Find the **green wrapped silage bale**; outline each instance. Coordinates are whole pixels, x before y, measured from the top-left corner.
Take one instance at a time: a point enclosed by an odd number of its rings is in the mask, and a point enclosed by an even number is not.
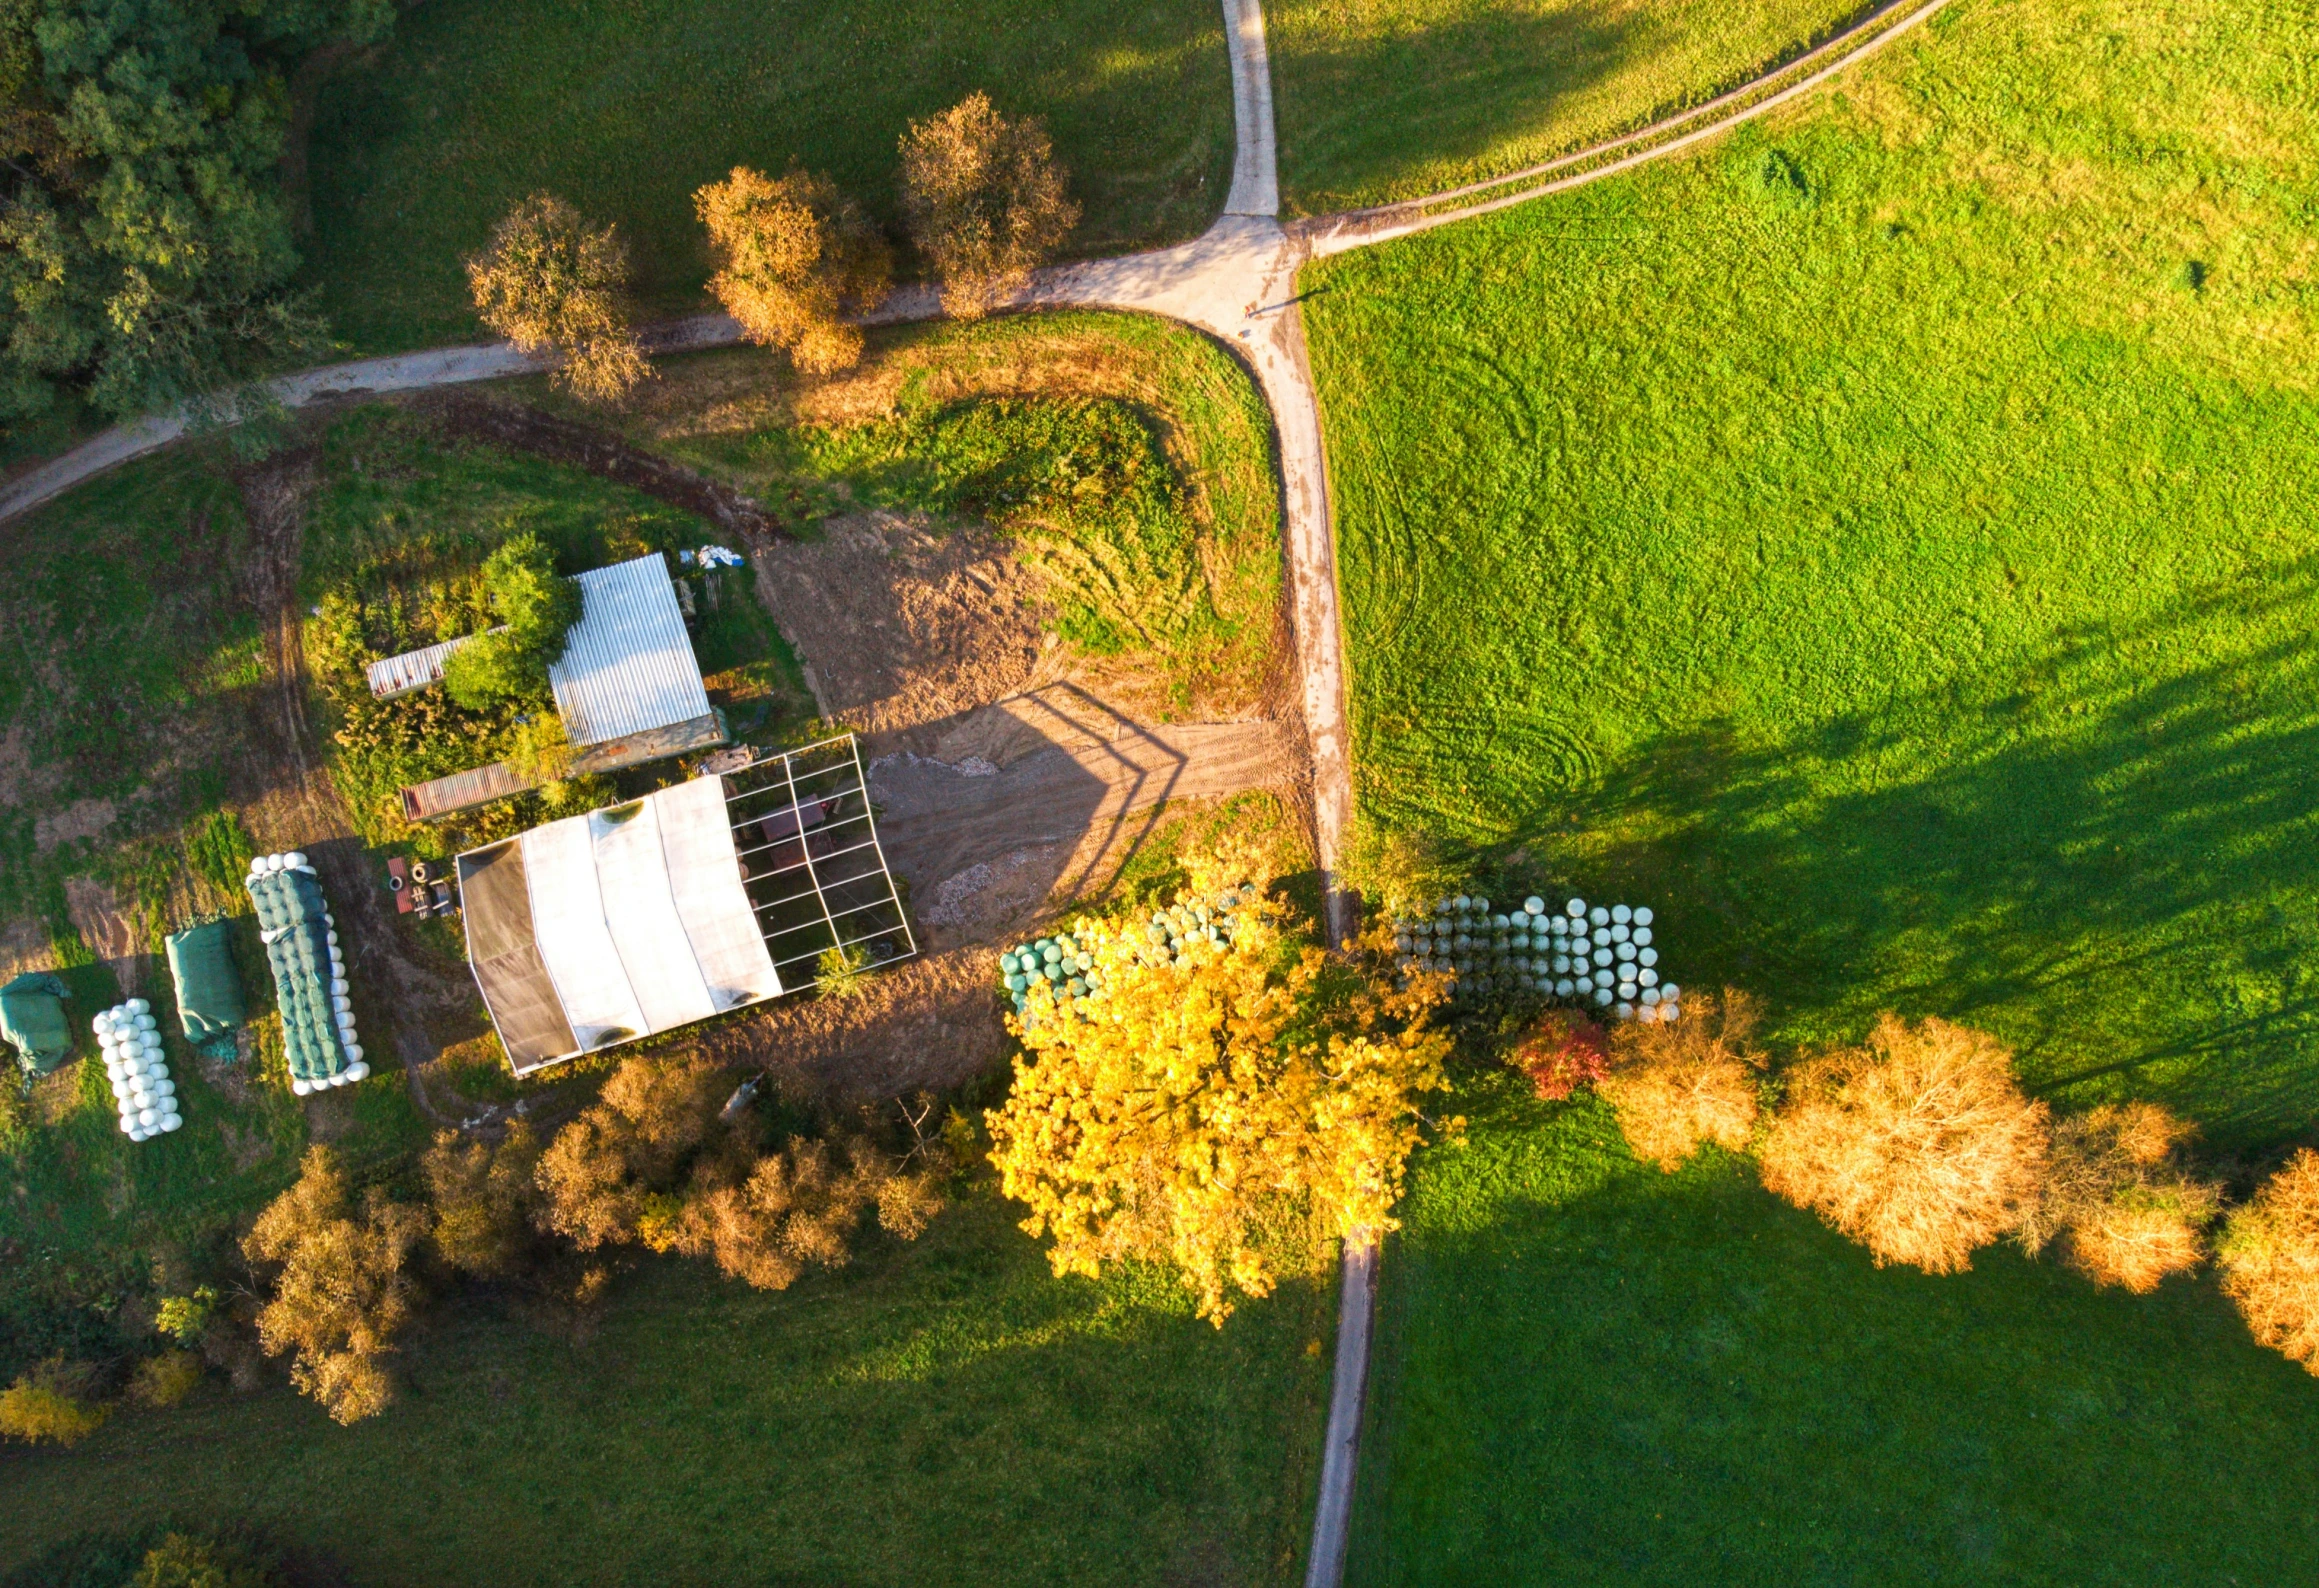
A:
[[[0,1035],[16,1048],[20,1067],[36,1077],[53,1073],[70,1057],[73,1045],[70,1023],[61,1006],[67,991],[63,981],[51,974],[34,972],[18,976],[0,988]]]
[[[247,1020],[246,1001],[230,948],[231,926],[222,919],[192,925],[168,936],[165,945],[183,1034],[202,1051],[222,1056],[232,1053],[232,1032]]]
[[[277,988],[286,1059],[296,1094],[357,1081],[368,1075],[346,1001],[342,957],[335,951],[333,924],[317,877],[301,853],[260,857],[246,879]]]

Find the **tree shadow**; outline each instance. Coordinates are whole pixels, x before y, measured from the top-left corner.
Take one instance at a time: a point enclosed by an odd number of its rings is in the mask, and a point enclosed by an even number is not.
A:
[[[2319,1099],[2319,984],[2309,950],[2319,908],[2319,659],[2296,626],[2319,590],[2319,561],[2268,574],[2259,592],[2226,585],[2182,600],[2138,626],[2078,625],[2000,681],[1967,681],[1766,741],[1723,721],[1660,737],[1612,768],[1573,814],[1608,843],[1587,868],[1665,906],[1662,938],[1680,981],[1729,980],[1761,991],[1797,1037],[1854,1036],[1881,1007],[1983,1023],[2014,1044],[2035,1087],[2084,1103],[2128,1091],[2173,1101],[2231,1143],[2266,1143],[2309,1128]],[[2118,665],[2138,656],[2195,658],[2160,677]]]
[[[1302,16],[1300,6],[1270,19],[1269,44],[1277,95],[1284,194],[1297,214],[1321,213],[1444,185],[1437,177],[1542,133],[1569,104],[1667,43],[1666,30],[1622,7],[1576,4],[1553,10],[1525,8],[1408,28],[1349,29],[1336,20]]]
[[[1477,1127],[1461,1165],[1438,1153],[1422,1168],[1410,1226],[1388,1254],[1353,1577],[1360,1582],[1827,1582],[1912,1581],[2150,1581],[2159,1564],[2219,1580],[2301,1574],[2319,1554],[2299,1516],[2319,1482],[2310,1442],[2319,1406],[2301,1369],[2257,1345],[2213,1284],[2174,1279],[2146,1298],[2096,1288],[2061,1268],[1994,1247],[1958,1276],[1874,1267],[1865,1251],[1762,1190],[1745,1162],[1711,1151],[1675,1177],[1624,1162],[1607,1109],[1471,1099]]]

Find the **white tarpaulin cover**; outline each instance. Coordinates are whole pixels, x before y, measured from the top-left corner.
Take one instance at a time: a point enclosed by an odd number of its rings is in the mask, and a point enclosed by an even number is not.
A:
[[[521,838],[534,941],[581,1050],[678,1026],[782,991],[743,884],[720,779],[710,776],[663,790],[632,805],[558,821],[529,831]]]

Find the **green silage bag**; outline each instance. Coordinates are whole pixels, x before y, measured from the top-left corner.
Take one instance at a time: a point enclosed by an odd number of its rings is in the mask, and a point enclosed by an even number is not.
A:
[[[16,1048],[21,1067],[39,1077],[55,1072],[71,1055],[73,1044],[71,1025],[62,1008],[67,989],[59,978],[45,973],[26,973],[0,987],[0,1035]]]
[[[195,1042],[229,1033],[247,1020],[246,1000],[230,949],[231,925],[223,919],[196,924],[166,937],[165,947],[184,1036]]]

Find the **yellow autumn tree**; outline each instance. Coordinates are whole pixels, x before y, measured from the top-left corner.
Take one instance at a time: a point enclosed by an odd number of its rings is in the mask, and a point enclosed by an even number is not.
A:
[[[890,283],[890,257],[883,241],[863,213],[825,178],[794,170],[777,181],[747,167],[735,167],[725,180],[703,186],[694,194],[696,211],[707,230],[718,266],[709,288],[752,341],[785,350],[800,371],[827,375],[853,366],[861,356],[862,333],[841,318],[848,309],[864,313],[885,299]]]
[[[1315,944],[1311,928],[1270,903],[1263,886],[1216,887],[1231,868],[1214,857],[1195,857],[1186,903],[1209,904],[1229,893],[1231,927],[1174,955],[1148,943],[1139,924],[1083,929],[1094,960],[1086,999],[1059,998],[1039,982],[1015,1028],[1025,1047],[1008,1101],[988,1116],[1005,1193],[1029,1205],[1028,1232],[1053,1238],[1049,1257],[1056,1274],[1095,1274],[1107,1263],[1136,1258],[1173,1263],[1196,1295],[1199,1314],[1221,1325],[1235,1298],[1268,1295],[1287,1261],[1312,1259],[1325,1240],[1390,1230],[1408,1155],[1421,1136],[1420,1095],[1444,1086],[1449,1038],[1428,1023],[1447,991],[1440,977],[1394,981],[1388,943],[1370,942],[1357,962],[1334,961]]]
[[[330,1148],[310,1148],[299,1181],[263,1210],[242,1245],[251,1261],[278,1266],[272,1297],[257,1316],[260,1344],[269,1355],[294,1354],[292,1381],[344,1425],[384,1410],[393,1389],[380,1358],[416,1308],[418,1289],[407,1260],[428,1232],[430,1217],[423,1208],[390,1201],[374,1186],[359,1202],[353,1197]]]
[[[2319,1375],[2319,1153],[2303,1147],[2259,1189],[2252,1199],[2231,1213],[2218,1249],[2223,1291],[2235,1302],[2257,1340]]]

